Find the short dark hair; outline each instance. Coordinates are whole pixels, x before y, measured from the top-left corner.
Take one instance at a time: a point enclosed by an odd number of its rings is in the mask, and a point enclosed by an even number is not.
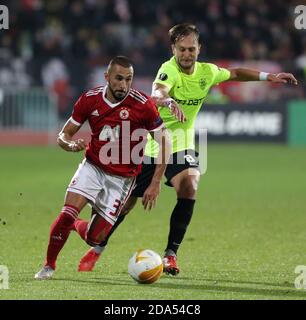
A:
[[[130,59],[124,56],[115,56],[110,62],[108,66],[108,70],[109,70],[115,65],[119,65],[126,68],[133,67],[133,65]]]
[[[170,38],[171,44],[174,44],[183,37],[187,36],[193,33],[194,33],[199,43],[200,43],[200,35],[199,31],[195,25],[187,23],[184,23],[173,26],[168,33]]]

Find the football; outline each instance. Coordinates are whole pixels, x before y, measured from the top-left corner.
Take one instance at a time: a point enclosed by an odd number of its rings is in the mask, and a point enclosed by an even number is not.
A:
[[[141,249],[136,252],[133,255],[130,259],[128,265],[128,273],[133,279],[139,283],[146,284],[151,284],[159,279],[163,271],[163,266],[161,257],[157,253],[152,250],[148,249]]]

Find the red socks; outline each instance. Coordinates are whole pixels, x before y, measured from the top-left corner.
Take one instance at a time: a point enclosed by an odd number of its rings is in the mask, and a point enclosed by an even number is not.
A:
[[[78,208],[70,205],[65,205],[62,210],[60,214],[57,218],[53,223],[50,230],[50,236],[45,265],[47,265],[54,269],[56,268],[56,260],[59,253],[63,247],[69,235],[74,223],[78,216],[79,212]]]
[[[89,222],[79,219],[78,218],[79,213],[79,209],[73,206],[69,205],[65,205],[62,210],[60,214],[51,226],[50,235],[45,266],[49,266],[53,269],[57,268],[56,267],[56,260],[59,253],[68,239],[70,232],[74,229],[78,232],[82,239],[86,241],[89,245],[93,246],[97,245],[106,238],[112,227],[110,223],[100,216],[96,214],[89,223]]]
[[[75,231],[79,234],[84,241],[86,241],[86,236],[88,224],[88,222],[80,219],[77,219],[74,223],[74,227]]]

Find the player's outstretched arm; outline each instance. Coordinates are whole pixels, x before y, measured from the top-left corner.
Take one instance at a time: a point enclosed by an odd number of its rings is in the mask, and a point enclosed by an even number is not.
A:
[[[152,180],[150,184],[144,193],[142,201],[145,211],[148,207],[148,211],[155,207],[157,198],[160,192],[162,178],[166,169],[167,164],[169,160],[172,146],[170,137],[168,132],[165,127],[159,130],[151,133],[153,138],[159,145],[159,151],[157,159],[157,162]]]
[[[183,122],[186,120],[185,116],[183,112],[178,105],[176,101],[169,96],[169,88],[166,86],[160,84],[154,83],[153,83],[151,96],[155,102],[158,106],[165,107],[169,108],[171,112],[175,117],[178,121]]]
[[[81,127],[73,123],[69,119],[64,126],[61,131],[58,135],[57,142],[60,147],[66,151],[73,152],[77,152],[82,150],[85,149],[86,145],[85,141],[82,139],[72,140],[73,137]]]
[[[229,70],[231,74],[229,79],[227,80],[242,81],[269,81],[275,83],[282,83],[287,84],[285,83],[296,85],[299,83],[292,73],[279,73],[277,74],[262,72],[255,70],[244,68],[230,68],[227,70]]]

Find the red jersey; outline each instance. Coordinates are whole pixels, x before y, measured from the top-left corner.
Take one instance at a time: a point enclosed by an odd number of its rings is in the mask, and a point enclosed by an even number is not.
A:
[[[109,173],[122,176],[135,176],[140,172],[146,138],[148,131],[154,131],[163,127],[163,123],[156,106],[152,99],[143,93],[131,88],[126,97],[121,101],[114,104],[107,100],[105,96],[107,86],[102,86],[88,91],[81,96],[76,103],[70,121],[77,125],[82,125],[87,119],[91,129],[91,140],[87,146],[85,156],[90,162]]]

